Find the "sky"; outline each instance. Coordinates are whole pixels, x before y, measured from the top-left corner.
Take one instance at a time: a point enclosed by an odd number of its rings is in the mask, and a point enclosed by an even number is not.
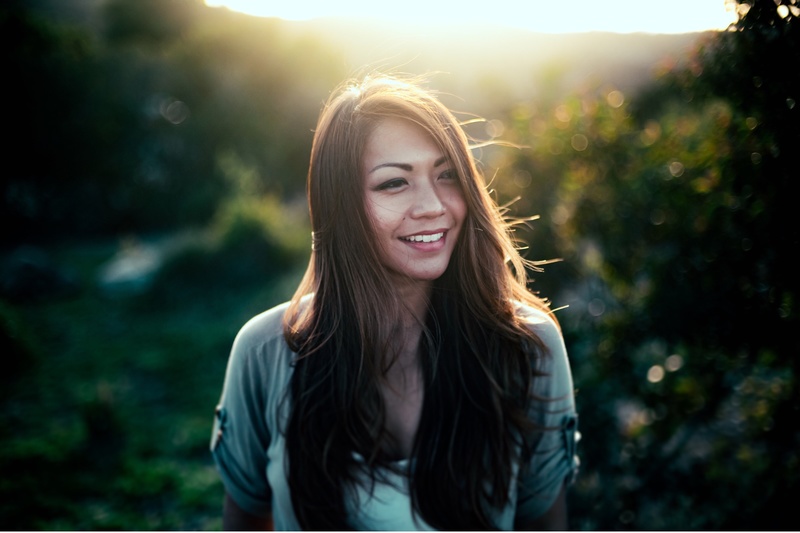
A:
[[[502,25],[548,33],[566,33],[591,31],[665,33],[682,33],[712,30],[723,30],[736,18],[731,0],[582,0],[557,1],[549,0],[492,0],[479,3],[461,2],[444,2],[433,0],[405,0],[401,4],[376,0],[296,0],[292,1],[258,0],[204,0],[211,7],[223,7],[257,16],[276,17],[291,20],[306,20],[327,16],[377,18],[406,22],[411,21],[421,24],[478,23]]]

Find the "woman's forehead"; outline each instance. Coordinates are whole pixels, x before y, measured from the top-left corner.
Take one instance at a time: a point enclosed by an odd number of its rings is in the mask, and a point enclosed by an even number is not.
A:
[[[383,120],[372,130],[366,141],[362,162],[365,167],[365,171],[372,171],[375,165],[398,165],[431,162],[441,164],[448,156],[439,144],[429,132],[417,124],[411,121],[392,117]]]

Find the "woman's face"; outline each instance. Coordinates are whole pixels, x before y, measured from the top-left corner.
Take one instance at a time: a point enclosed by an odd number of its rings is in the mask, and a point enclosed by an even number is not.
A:
[[[434,280],[444,273],[448,265],[466,215],[466,204],[454,167],[433,139],[419,126],[410,121],[397,118],[386,118],[376,127],[367,140],[362,166],[367,213],[371,220],[384,265],[392,272],[420,281]]]

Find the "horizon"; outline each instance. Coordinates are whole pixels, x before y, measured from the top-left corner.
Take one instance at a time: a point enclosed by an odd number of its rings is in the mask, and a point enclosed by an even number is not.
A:
[[[341,0],[335,4],[318,2],[275,3],[256,2],[252,0],[204,0],[208,7],[225,9],[253,16],[275,18],[291,21],[307,21],[329,18],[392,21],[404,24],[411,23],[421,26],[447,26],[478,23],[553,34],[598,32],[627,33],[677,34],[710,31],[723,31],[736,20],[736,6],[732,0],[672,0],[668,3],[657,0],[638,1],[626,0],[608,0],[602,4],[589,0],[574,0],[567,5],[540,1],[519,2],[512,0],[496,0],[490,10],[461,9],[456,13],[451,9],[422,0],[409,0],[402,11],[362,0]],[[422,18],[417,13],[425,13]]]

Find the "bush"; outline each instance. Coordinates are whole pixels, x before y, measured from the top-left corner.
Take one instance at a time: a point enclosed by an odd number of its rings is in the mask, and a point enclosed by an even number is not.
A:
[[[305,210],[283,206],[272,196],[246,198],[238,197],[223,203],[214,218],[206,238],[192,243],[168,258],[145,297],[148,302],[161,304],[192,299],[207,301],[227,292],[255,285],[264,286],[307,259],[310,240]]]

